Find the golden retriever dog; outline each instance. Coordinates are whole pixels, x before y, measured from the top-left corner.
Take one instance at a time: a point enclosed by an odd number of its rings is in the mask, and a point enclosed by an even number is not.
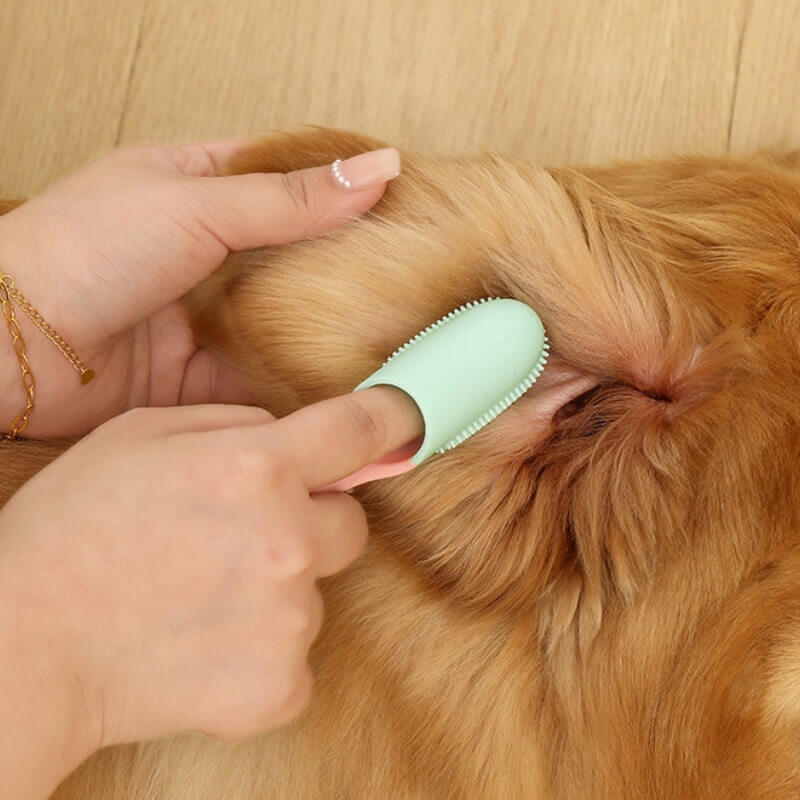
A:
[[[288,728],[232,745],[195,735],[101,751],[61,786],[57,800],[587,800],[800,797],[800,166],[799,158],[677,159],[597,169],[549,169],[497,156],[433,160],[405,155],[404,170],[372,213],[318,240],[235,256],[191,298],[202,342],[220,349],[247,375],[257,397],[277,415],[351,389],[409,336],[465,301],[495,295],[519,298],[540,312],[555,354],[538,388],[462,446],[408,474],[358,489],[371,521],[371,545],[353,567],[323,584],[328,617],[311,656],[317,683],[310,708]],[[319,130],[265,140],[237,161],[231,171],[286,170],[322,164],[377,146],[375,141],[339,132]],[[35,444],[11,443],[0,449],[1,483],[20,480],[43,463]]]

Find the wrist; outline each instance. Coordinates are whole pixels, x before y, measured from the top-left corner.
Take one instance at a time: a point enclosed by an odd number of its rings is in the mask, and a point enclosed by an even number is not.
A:
[[[57,311],[45,271],[39,258],[37,240],[20,210],[0,217],[0,272],[10,275],[16,286],[30,296],[46,318],[54,319]],[[19,328],[30,371],[36,383],[36,405],[57,407],[59,387],[70,378],[70,368],[52,344],[38,329],[13,300],[9,308]],[[12,422],[25,407],[27,398],[23,381],[19,355],[20,345],[16,345],[6,317],[0,314],[0,432],[8,432]],[[48,435],[46,430],[42,431],[40,420],[33,420],[23,435]]]
[[[100,746],[102,735],[94,718],[83,682],[65,655],[71,649],[61,641],[67,627],[51,589],[39,591],[40,580],[26,569],[21,558],[0,548],[0,697],[0,772],[8,795],[23,800],[48,797],[59,783]],[[0,538],[3,534],[3,515],[0,513]]]
[[[25,393],[21,381],[21,370],[6,316],[8,312],[0,306],[0,377],[0,433],[8,431],[10,424],[25,403]],[[12,243],[16,236],[8,222],[8,217],[0,217],[0,272],[10,273],[13,268],[12,256],[5,251],[14,247]]]

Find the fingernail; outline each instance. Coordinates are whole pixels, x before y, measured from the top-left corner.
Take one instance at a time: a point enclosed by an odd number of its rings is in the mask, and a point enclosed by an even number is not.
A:
[[[358,191],[384,183],[396,177],[400,174],[401,161],[399,152],[393,148],[384,148],[355,156],[343,161],[337,159],[331,166],[331,174],[337,186],[344,191]]]

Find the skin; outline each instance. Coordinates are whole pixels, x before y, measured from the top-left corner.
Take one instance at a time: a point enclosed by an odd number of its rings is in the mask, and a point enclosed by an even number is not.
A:
[[[196,348],[182,297],[217,268],[230,251],[287,243],[321,234],[371,208],[385,192],[385,182],[352,193],[340,189],[326,167],[281,174],[253,174],[218,177],[227,161],[246,143],[226,142],[168,147],[141,146],[112,152],[53,186],[0,219],[0,269],[11,274],[19,288],[98,376],[89,386],[81,386],[78,377],[57,349],[18,312],[37,383],[37,409],[25,434],[33,438],[81,436],[112,417],[133,407],[215,402],[247,402],[251,399],[231,369],[211,353]],[[23,405],[24,398],[9,335],[0,335],[0,424],[8,425]]]
[[[414,405],[403,393],[384,387],[329,400],[276,421],[266,410],[234,404],[248,399],[234,372],[194,345],[180,297],[217,267],[230,249],[276,244],[320,233],[375,204],[386,184],[354,192],[339,191],[325,168],[278,176],[211,177],[239,145],[227,143],[176,148],[137,148],[108,155],[0,220],[0,263],[99,376],[83,388],[53,346],[29,327],[24,330],[37,381],[37,408],[28,432],[38,436],[88,435],[19,490],[0,513],[0,766],[5,792],[22,800],[46,797],[69,772],[100,747],[193,730],[231,741],[288,722],[305,707],[312,688],[306,657],[324,616],[316,580],[343,569],[362,552],[368,533],[363,510],[350,495],[317,489],[343,478],[420,434],[423,425]],[[0,414],[11,419],[18,408],[16,361],[8,348],[0,352]]]

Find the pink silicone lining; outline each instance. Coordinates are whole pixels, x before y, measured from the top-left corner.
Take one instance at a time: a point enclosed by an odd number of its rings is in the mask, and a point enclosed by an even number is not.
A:
[[[347,491],[360,485],[376,480],[397,476],[413,469],[415,465],[411,461],[412,456],[416,453],[419,448],[421,439],[417,439],[401,447],[344,478],[316,489],[317,492],[328,491]]]

